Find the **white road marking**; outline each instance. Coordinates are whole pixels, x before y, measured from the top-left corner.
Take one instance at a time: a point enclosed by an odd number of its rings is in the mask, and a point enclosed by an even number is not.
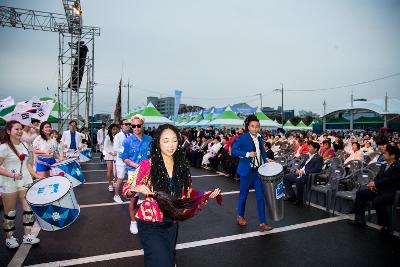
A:
[[[182,249],[202,246],[209,245],[237,240],[254,237],[304,228],[313,226],[347,219],[351,219],[351,216],[336,212],[339,216],[293,225],[276,228],[271,231],[262,233],[260,232],[254,232],[217,238],[208,239],[199,241],[177,244],[177,249]],[[123,258],[143,255],[143,250],[137,250],[133,251],[130,251],[108,254],[74,259],[33,265],[31,266],[68,266],[94,262],[104,261]],[[8,266],[22,266],[32,245],[22,244],[10,262]],[[129,200],[120,204],[115,202],[84,205],[79,206],[82,208],[88,208],[97,207],[129,204]],[[40,233],[40,228],[36,221],[32,229],[32,234],[36,236]],[[209,174],[205,175],[198,175],[192,176],[193,178],[204,177],[216,177],[222,175],[214,174]],[[326,211],[325,207],[312,203],[311,204],[312,207],[325,211]],[[239,191],[222,192],[221,195],[227,195],[238,194]],[[368,226],[379,230],[381,226],[367,222]],[[96,170],[86,170],[82,172],[98,172],[107,171],[104,169],[100,169]],[[89,182],[84,184],[98,184],[109,183],[106,181],[102,182]],[[93,164],[101,165],[101,163],[92,163],[83,163],[83,165],[88,164]],[[396,232],[393,234],[400,237],[400,233]],[[254,192],[254,190],[250,190],[250,192]]]
[[[122,203],[110,202],[94,204],[80,205],[80,208],[85,208],[100,207],[107,206],[120,205],[129,204],[130,201],[125,201]],[[222,195],[228,195],[237,194],[240,192],[238,191],[230,191],[228,192],[224,192],[220,194]],[[248,192],[254,192],[254,189],[253,189]],[[97,182],[100,183],[102,182]]]
[[[21,244],[11,261],[9,262],[8,267],[21,266],[25,260],[29,252],[32,245],[26,244]],[[40,230],[40,228],[37,222],[37,220],[32,227],[31,232],[31,234],[35,236],[35,237],[39,234]]]
[[[338,216],[329,218],[303,223],[287,226],[276,228],[268,232],[253,232],[222,237],[216,238],[207,239],[198,241],[177,244],[176,249],[178,250],[197,247],[210,245],[244,239],[267,235],[305,228],[347,219],[347,217],[343,216]],[[107,261],[117,259],[139,256],[143,255],[143,249],[139,250],[129,251],[101,255],[88,257],[78,258],[69,260],[59,261],[52,262],[34,265],[30,265],[29,267],[43,267],[68,266],[84,264],[103,261]]]
[[[106,203],[92,204],[84,205],[80,205],[80,208],[84,208],[101,207],[106,206],[121,205],[128,204],[131,202],[129,201],[125,201],[121,203],[112,202]]]

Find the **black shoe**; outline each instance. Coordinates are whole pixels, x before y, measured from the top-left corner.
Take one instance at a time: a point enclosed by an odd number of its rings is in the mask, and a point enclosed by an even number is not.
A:
[[[348,220],[348,224],[359,227],[363,228],[366,227],[366,223],[365,221],[351,220],[349,222]]]
[[[285,201],[292,202],[296,202],[296,200],[297,200],[295,196],[287,197],[285,195],[284,200]]]

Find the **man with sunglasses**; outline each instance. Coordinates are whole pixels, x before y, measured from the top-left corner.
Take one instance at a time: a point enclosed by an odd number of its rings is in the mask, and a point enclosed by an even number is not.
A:
[[[131,125],[127,119],[123,119],[125,120],[122,120],[120,125],[121,127],[121,131],[115,135],[113,145],[113,151],[118,154],[123,151],[123,143],[126,138],[130,136],[130,125]],[[119,195],[119,188],[122,182],[122,181],[125,177],[127,172],[125,164],[121,158],[120,157],[116,157],[116,159],[115,163],[117,180],[114,191],[114,195],[113,200],[118,203],[123,203],[120,196]]]
[[[136,169],[139,165],[142,160],[150,158],[149,157],[150,148],[152,140],[150,136],[143,133],[144,127],[144,119],[142,115],[136,113],[131,119],[131,126],[133,130],[133,134],[126,139],[123,143],[123,151],[119,153],[119,157],[123,160],[126,165],[126,168],[128,172],[128,177],[131,177]],[[133,234],[137,234],[138,232],[135,216],[137,209],[137,205],[138,197],[132,197],[129,207],[130,217],[131,217],[130,232]]]

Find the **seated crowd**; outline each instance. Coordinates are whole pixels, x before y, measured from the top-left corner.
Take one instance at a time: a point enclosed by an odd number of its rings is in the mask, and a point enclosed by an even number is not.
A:
[[[303,205],[306,186],[310,181],[311,174],[317,174],[326,173],[333,164],[333,157],[337,160],[346,172],[342,176],[352,180],[355,173],[354,164],[358,162],[362,169],[370,165],[379,165],[381,169],[375,170],[373,179],[367,184],[360,186],[355,201],[355,205],[352,211],[356,213],[356,224],[365,226],[365,219],[359,214],[364,214],[367,200],[372,200],[372,207],[376,209],[378,214],[378,224],[383,226],[382,230],[387,231],[388,222],[386,209],[381,206],[386,207],[394,202],[396,191],[400,189],[400,175],[399,158],[400,144],[398,134],[382,134],[378,132],[330,132],[319,136],[311,132],[292,132],[284,134],[262,130],[269,162],[284,157],[287,163],[284,169],[285,200],[294,202],[298,205]],[[236,172],[239,158],[231,156],[231,147],[240,134],[243,134],[243,129],[216,129],[209,127],[205,129],[185,129],[181,130],[184,140],[183,146],[186,156],[192,167],[202,168],[239,180]],[[353,187],[346,190],[355,190]],[[296,185],[295,191],[292,185]]]

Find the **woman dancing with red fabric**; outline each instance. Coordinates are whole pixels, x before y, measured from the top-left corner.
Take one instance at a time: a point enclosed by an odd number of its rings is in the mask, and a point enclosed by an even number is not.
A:
[[[180,141],[179,131],[174,125],[164,124],[157,129],[153,141],[149,160],[143,160],[140,164],[135,173],[124,186],[123,193],[126,197],[130,197],[138,192],[146,196],[136,215],[140,239],[144,250],[144,262],[146,267],[173,266],[175,257],[175,249],[177,240],[178,228],[177,220],[181,220],[192,216],[199,210],[199,202],[203,202],[208,198],[214,198],[220,195],[220,189],[215,189],[211,192],[202,195],[198,195],[193,199],[191,184],[191,178],[189,168],[184,157],[182,150],[178,145]],[[180,214],[174,218],[175,214]],[[181,207],[181,211],[177,210]]]

